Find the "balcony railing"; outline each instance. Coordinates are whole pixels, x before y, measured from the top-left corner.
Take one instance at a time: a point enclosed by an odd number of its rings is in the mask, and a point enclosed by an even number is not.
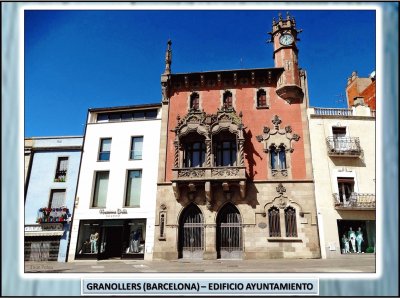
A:
[[[67,170],[58,170],[56,171],[56,175],[54,181],[55,182],[65,182]]]
[[[327,137],[326,140],[327,145],[328,149],[328,154],[332,156],[360,156],[362,152],[362,151],[358,137]]]
[[[334,193],[333,195],[334,199],[334,203],[335,209],[340,209],[344,210],[349,209],[372,210],[376,209],[376,205],[375,194],[352,193],[351,194],[349,198],[345,198],[340,199],[340,195],[338,193]]]
[[[60,223],[69,222],[71,217],[71,215],[68,208],[64,207],[54,208],[49,208],[45,207],[39,209],[37,218],[36,222],[39,223]]]
[[[245,167],[233,166],[229,166],[225,167],[215,167],[193,168],[181,168],[173,169],[173,181],[193,181],[228,180],[232,180],[237,181],[246,179],[245,172]]]
[[[353,113],[352,109],[331,108],[314,108],[314,111],[316,115],[320,115],[339,116],[352,116],[353,114]]]

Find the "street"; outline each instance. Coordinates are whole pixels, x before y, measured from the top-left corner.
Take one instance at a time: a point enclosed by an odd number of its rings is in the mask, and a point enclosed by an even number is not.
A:
[[[265,273],[350,273],[364,272],[375,273],[375,254],[363,254],[357,255],[353,254],[351,255],[344,255],[339,258],[331,259],[278,259],[256,260],[183,260],[183,259],[168,261],[152,260],[154,261],[134,260],[126,260],[114,259],[97,261],[93,260],[77,261],[65,263],[55,262],[25,262],[25,273],[99,273],[103,272],[118,273],[134,272],[151,273],[170,273],[174,272],[207,273],[236,273],[240,272]]]

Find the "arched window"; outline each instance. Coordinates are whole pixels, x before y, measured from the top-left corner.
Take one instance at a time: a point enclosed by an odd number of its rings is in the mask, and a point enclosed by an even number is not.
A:
[[[286,237],[297,237],[297,230],[296,215],[296,211],[292,206],[291,208],[290,206],[285,209],[285,223],[286,233]]]
[[[267,106],[266,95],[266,91],[263,89],[261,89],[257,91],[257,107],[265,107]]]
[[[230,91],[226,91],[225,93],[224,91],[223,98],[223,107],[226,108],[232,108],[232,93]]]
[[[286,160],[286,152],[285,147],[282,145],[281,144],[278,148],[274,145],[273,144],[270,148],[270,156],[271,168],[274,170],[283,170],[287,169]]]
[[[190,109],[193,110],[199,110],[199,94],[195,92],[191,94],[190,99]]]
[[[268,210],[269,230],[269,236],[272,237],[279,237],[281,236],[280,227],[280,218],[279,209],[276,207],[272,207]]]

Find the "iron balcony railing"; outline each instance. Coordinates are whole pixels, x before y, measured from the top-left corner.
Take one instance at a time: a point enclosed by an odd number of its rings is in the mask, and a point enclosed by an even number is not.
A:
[[[367,209],[371,210],[376,208],[376,205],[375,194],[355,193],[354,192],[347,198],[343,195],[342,199],[339,194],[335,193],[333,194],[334,202],[335,209]]]
[[[179,168],[173,169],[173,180],[178,181],[193,181],[225,180],[244,180],[246,179],[244,166],[229,166],[225,167],[209,167],[187,168]]]
[[[328,154],[332,156],[357,156],[361,155],[362,151],[360,144],[359,138],[357,137],[331,137],[326,137],[326,141],[328,149]]]
[[[36,222],[39,223],[60,223],[69,222],[71,218],[71,215],[68,208],[64,207],[53,208],[43,207],[38,210],[38,213]]]
[[[333,108],[319,108],[315,107],[314,110],[315,114],[318,115],[340,116],[352,116],[353,114],[353,113],[352,109]]]

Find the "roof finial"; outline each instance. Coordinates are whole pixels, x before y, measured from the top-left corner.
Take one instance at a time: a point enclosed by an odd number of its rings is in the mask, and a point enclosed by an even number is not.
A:
[[[272,25],[275,25],[276,23],[275,17],[273,17]]]
[[[171,73],[172,55],[171,45],[172,43],[170,39],[169,39],[167,43],[167,47],[165,61],[165,69],[164,74],[169,74]]]
[[[290,18],[289,11],[286,12],[287,16],[286,19],[289,20],[290,20]]]
[[[282,16],[281,12],[278,13],[279,18],[280,22],[282,20]]]

